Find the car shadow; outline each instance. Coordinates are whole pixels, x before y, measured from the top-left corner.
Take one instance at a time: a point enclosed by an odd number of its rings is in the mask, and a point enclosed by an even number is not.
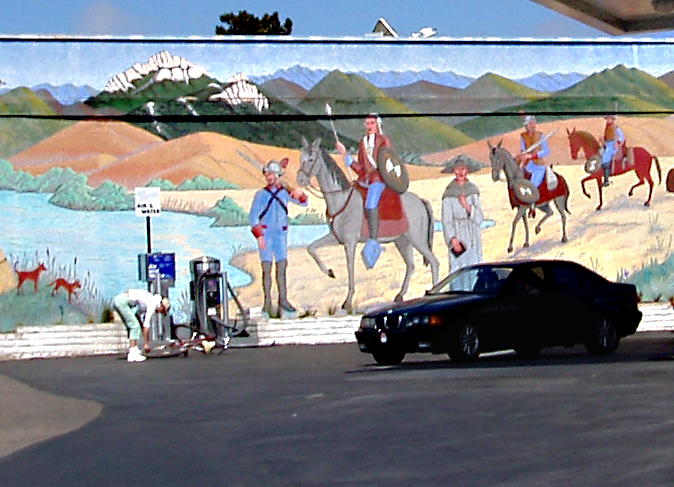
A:
[[[583,346],[567,347],[553,347],[545,349],[537,357],[524,359],[511,350],[507,351],[482,354],[476,361],[465,363],[452,361],[449,357],[441,355],[418,354],[408,354],[403,362],[397,366],[380,366],[373,362],[363,363],[362,368],[351,372],[364,372],[413,370],[454,369],[483,369],[529,367],[572,366],[577,365],[623,363],[640,363],[670,361],[674,361],[674,333],[667,331],[658,332],[641,332],[637,334],[623,339],[619,347],[613,354],[606,356],[595,356],[588,353]]]

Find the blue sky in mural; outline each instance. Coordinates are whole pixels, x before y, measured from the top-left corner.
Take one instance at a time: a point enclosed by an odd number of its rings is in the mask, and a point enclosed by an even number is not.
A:
[[[293,40],[317,36],[333,38],[362,37],[371,31],[379,18],[383,16],[404,39],[425,26],[435,27],[438,35],[432,39],[473,37],[513,39],[521,37],[595,39],[610,36],[527,0],[473,0],[469,2],[454,0],[420,0],[415,2],[369,1],[317,2],[313,0],[296,0],[279,7],[279,1],[252,0],[239,2],[207,0],[188,2],[181,0],[63,0],[59,2],[26,1],[4,5],[0,23],[0,34],[11,36],[22,34],[79,36],[83,35],[138,36],[180,39],[192,36],[211,38],[221,13],[245,10],[257,15],[278,10],[282,19],[293,18]],[[566,49],[558,47],[533,47],[531,54],[521,47],[509,50],[499,46],[470,47],[429,45],[422,43],[378,47],[377,56],[371,56],[367,45],[338,45],[294,44],[291,48],[282,44],[271,46],[205,43],[149,43],[69,44],[66,49],[57,43],[9,43],[0,52],[0,77],[8,86],[74,83],[101,89],[112,76],[165,49],[202,66],[222,80],[239,72],[255,77],[299,65],[347,71],[373,71],[405,68],[409,70],[453,70],[463,75],[477,77],[488,71],[514,78],[524,77],[539,72],[591,72],[618,64],[641,67],[658,76],[669,70],[674,63],[674,50],[625,47],[612,48],[609,55],[602,48]],[[663,39],[667,32],[648,36]]]

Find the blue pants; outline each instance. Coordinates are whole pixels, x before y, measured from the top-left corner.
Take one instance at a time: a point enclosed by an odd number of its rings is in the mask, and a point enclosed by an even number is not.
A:
[[[128,296],[121,294],[114,298],[113,305],[114,309],[118,312],[127,329],[129,338],[133,340],[138,340],[142,335],[142,327],[131,305]]]
[[[607,141],[606,144],[605,150],[603,154],[602,161],[602,166],[610,165],[615,153],[616,153],[615,141]]]
[[[275,230],[267,229],[264,234],[266,246],[265,250],[260,250],[260,258],[262,262],[271,262],[274,260],[277,262],[287,260],[287,230]]]
[[[527,171],[531,173],[531,181],[536,187],[540,187],[545,177],[546,170],[546,166],[536,164],[531,160],[526,166]]]
[[[385,183],[381,182],[375,182],[370,185],[367,194],[365,206],[365,209],[368,210],[374,209],[378,207],[381,198],[384,190],[386,187]]]

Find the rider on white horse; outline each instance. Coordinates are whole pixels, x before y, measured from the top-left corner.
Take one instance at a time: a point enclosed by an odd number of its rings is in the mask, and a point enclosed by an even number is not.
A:
[[[376,242],[379,228],[379,204],[386,185],[379,171],[377,163],[379,152],[383,147],[391,147],[391,141],[383,132],[381,119],[377,114],[371,113],[366,117],[364,122],[366,133],[359,143],[358,152],[358,160],[354,159],[352,155],[348,153],[345,147],[341,142],[337,141],[336,148],[344,158],[347,166],[356,172],[358,176],[358,183],[367,189],[367,194],[365,206],[370,237],[365,248],[372,248],[372,258],[367,260],[374,265],[381,250],[381,246]]]

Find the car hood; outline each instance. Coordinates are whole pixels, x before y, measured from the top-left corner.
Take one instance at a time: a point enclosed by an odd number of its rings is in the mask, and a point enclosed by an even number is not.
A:
[[[448,293],[450,294],[428,295],[400,302],[394,302],[379,306],[368,311],[364,316],[375,316],[389,314],[393,313],[400,314],[407,312],[432,312],[437,309],[465,305],[481,301],[487,300],[494,297],[489,295],[468,293]]]

